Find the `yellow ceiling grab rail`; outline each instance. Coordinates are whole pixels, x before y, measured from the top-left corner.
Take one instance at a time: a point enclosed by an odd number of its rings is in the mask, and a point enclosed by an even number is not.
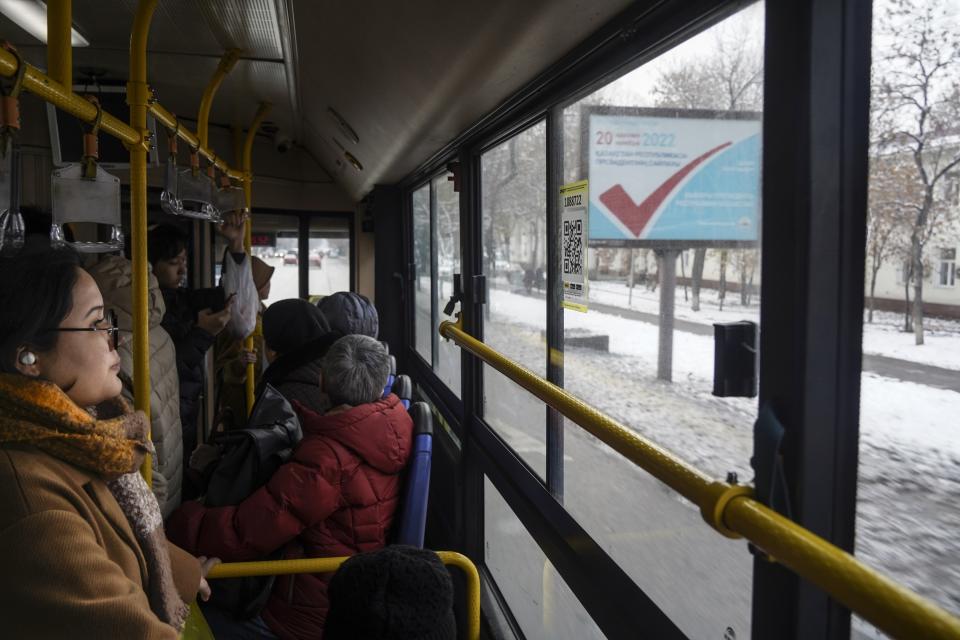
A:
[[[226,563],[213,567],[207,577],[213,579],[308,573],[333,573],[350,557],[333,557],[270,561]],[[436,551],[444,565],[455,566],[465,572],[467,587],[467,627],[469,640],[480,640],[480,581],[478,572],[472,561],[460,553],[448,551]]]
[[[150,94],[147,78],[146,53],[150,25],[158,0],[140,0],[134,18],[130,41],[130,74],[127,86],[127,100],[130,111],[130,125],[143,143],[130,145],[131,255],[132,270],[134,397],[136,408],[151,417],[150,404],[151,381],[149,359],[149,335],[147,229],[147,157],[150,133],[147,127],[147,112]],[[152,472],[151,457],[148,453],[143,462],[141,472],[148,485],[152,485]]]
[[[960,619],[860,562],[856,558],[753,499],[751,488],[715,481],[680,459],[466,333],[459,318],[457,322],[443,321],[438,329],[440,334],[502,373],[516,383],[697,505],[707,523],[727,537],[746,538],[774,559],[817,586],[879,629],[896,638],[960,639]]]
[[[224,53],[212,77],[206,86],[202,96],[198,114],[197,136],[201,147],[208,147],[208,122],[213,100],[223,80],[235,66],[241,56],[241,49],[230,49]]]
[[[245,225],[244,245],[246,253],[252,257],[252,147],[258,129],[271,110],[272,106],[269,102],[262,102],[259,106],[253,121],[248,129],[243,143],[241,163],[243,173],[244,205],[248,215]],[[253,363],[248,363],[246,371],[245,386],[247,415],[251,414],[255,399],[255,367]],[[254,347],[254,338],[252,334],[245,339],[244,348],[248,351],[252,351]],[[262,329],[258,323],[256,331]]]

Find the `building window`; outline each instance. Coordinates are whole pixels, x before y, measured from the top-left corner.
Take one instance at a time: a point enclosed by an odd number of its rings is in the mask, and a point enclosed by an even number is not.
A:
[[[940,249],[938,276],[937,285],[943,287],[954,287],[956,278],[956,248]]]

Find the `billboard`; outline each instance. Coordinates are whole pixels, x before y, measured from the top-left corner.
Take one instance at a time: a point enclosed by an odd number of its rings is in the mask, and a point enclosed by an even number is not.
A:
[[[676,110],[632,109],[594,107],[584,114],[585,158],[590,183],[589,220],[590,239],[603,243],[642,246],[672,245],[679,246],[743,246],[755,243],[759,236],[761,143],[761,122],[758,114],[732,114]]]

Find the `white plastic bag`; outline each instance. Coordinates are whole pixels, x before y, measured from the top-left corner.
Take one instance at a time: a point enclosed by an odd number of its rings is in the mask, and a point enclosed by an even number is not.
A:
[[[250,257],[245,254],[241,264],[237,264],[232,255],[225,255],[223,272],[220,285],[224,288],[226,297],[236,294],[231,307],[232,311],[231,317],[225,329],[229,336],[238,340],[243,339],[252,334],[255,328],[260,302],[258,293],[252,277],[251,262]]]

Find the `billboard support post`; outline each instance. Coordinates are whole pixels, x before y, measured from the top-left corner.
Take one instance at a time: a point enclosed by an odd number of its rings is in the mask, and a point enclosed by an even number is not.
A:
[[[657,377],[661,380],[672,382],[672,366],[674,327],[676,277],[676,264],[679,253],[675,248],[656,251],[659,260],[660,300],[658,364]]]
[[[629,250],[629,284],[628,303],[628,307],[632,307],[632,296],[635,283],[634,249],[631,247]]]

